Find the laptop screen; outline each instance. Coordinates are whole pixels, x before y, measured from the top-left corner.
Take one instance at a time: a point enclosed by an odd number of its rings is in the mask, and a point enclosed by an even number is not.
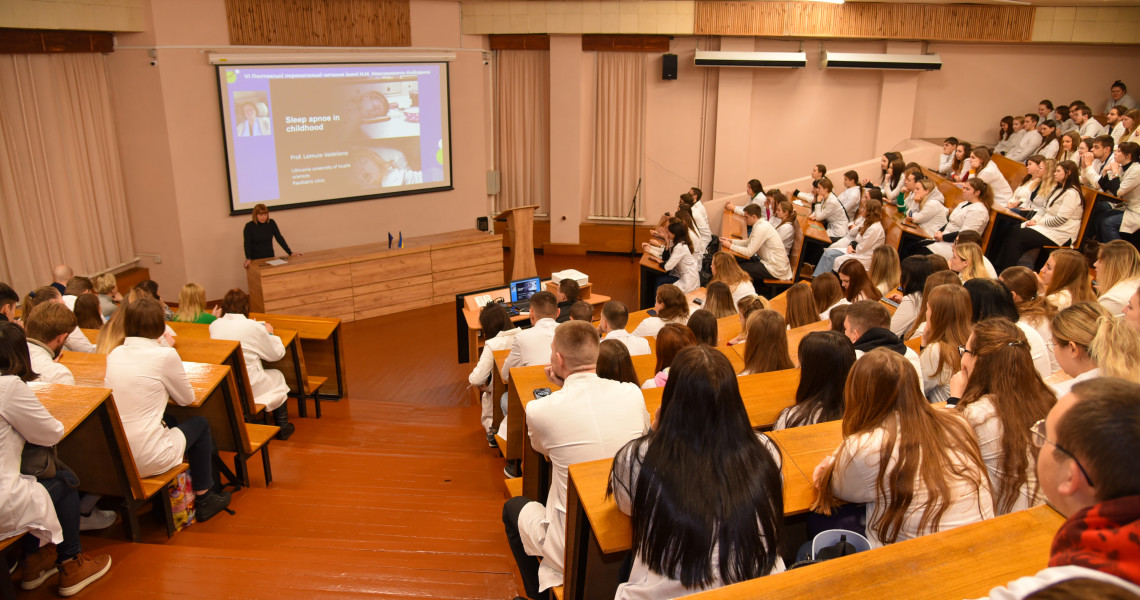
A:
[[[509,282],[510,298],[510,302],[515,302],[527,300],[534,294],[540,291],[540,279],[536,277],[526,279],[513,281]]]

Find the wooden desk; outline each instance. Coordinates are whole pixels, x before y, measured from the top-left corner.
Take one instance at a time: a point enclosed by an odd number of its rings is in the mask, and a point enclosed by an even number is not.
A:
[[[344,349],[341,340],[341,320],[336,318],[314,317],[265,313],[251,313],[250,318],[267,322],[278,328],[297,331],[309,374],[320,377],[326,377],[327,381],[319,390],[321,398],[331,400],[343,398],[347,393],[347,381],[345,370]]]
[[[177,336],[174,347],[183,361],[229,366],[232,374],[239,399],[247,420],[260,419],[265,407],[255,403],[244,361],[244,357],[239,343],[235,341],[207,339],[191,337]]]
[[[695,600],[723,600],[753,598],[780,600],[805,598],[805,591],[825,589],[828,599],[894,598],[922,599],[971,598],[986,596],[992,588],[1035,573],[1047,566],[1052,541],[1064,518],[1049,506],[1045,505],[868,551],[694,595]]]

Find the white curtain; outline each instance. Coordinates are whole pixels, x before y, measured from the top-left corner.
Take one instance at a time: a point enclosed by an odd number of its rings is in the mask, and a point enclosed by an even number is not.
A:
[[[500,174],[500,190],[496,203],[496,211],[520,206],[539,205],[538,214],[549,214],[549,131],[550,127],[549,92],[549,51],[501,50],[496,52],[497,136],[497,163]]]
[[[629,211],[629,204],[644,168],[644,113],[646,86],[647,55],[643,53],[597,52],[596,57],[596,73],[595,142],[592,175],[592,198],[590,216],[595,217],[625,217]],[[637,214],[642,215],[642,202],[639,195]]]
[[[94,53],[63,53],[59,54],[0,55],[0,280],[10,284],[21,294],[51,282],[51,268],[57,264],[69,264],[77,274],[94,274],[133,258],[133,253],[105,57]]]

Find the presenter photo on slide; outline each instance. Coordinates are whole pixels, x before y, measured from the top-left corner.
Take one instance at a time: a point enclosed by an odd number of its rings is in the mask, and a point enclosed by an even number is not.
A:
[[[236,137],[267,136],[272,135],[271,121],[268,115],[268,108],[264,102],[247,101],[241,104],[239,114],[241,119],[236,128]]]
[[[274,238],[288,256],[300,256],[301,254],[292,252],[281,234],[275,221],[269,218],[269,211],[265,204],[257,204],[253,209],[251,222],[247,223],[243,231],[245,259],[243,267],[248,268],[253,260],[275,257],[273,249]]]

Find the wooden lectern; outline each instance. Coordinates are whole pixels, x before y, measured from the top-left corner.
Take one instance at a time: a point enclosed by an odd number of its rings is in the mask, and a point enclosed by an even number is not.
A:
[[[511,234],[511,243],[510,248],[512,259],[511,281],[538,276],[534,259],[533,240],[533,224],[535,211],[539,205],[531,205],[507,209],[503,211],[496,217],[496,221],[505,221]]]

